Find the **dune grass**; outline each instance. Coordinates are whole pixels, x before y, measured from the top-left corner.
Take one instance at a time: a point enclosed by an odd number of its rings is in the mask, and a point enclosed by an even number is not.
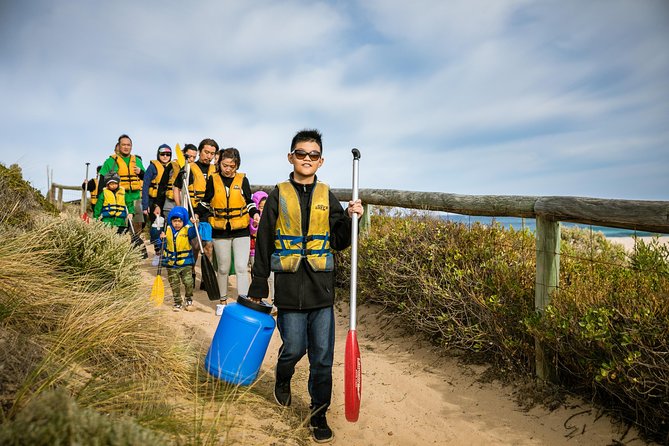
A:
[[[249,444],[242,417],[259,411],[271,419],[276,413],[266,413],[267,397],[253,388],[239,388],[227,385],[206,375],[200,362],[204,356],[201,341],[195,341],[170,324],[164,314],[149,302],[149,285],[143,282],[139,272],[142,262],[140,251],[131,246],[127,237],[117,235],[115,230],[96,222],[86,223],[74,215],[48,216],[36,215],[26,231],[3,230],[10,234],[0,245],[0,361],[4,378],[0,386],[0,438],[3,444],[70,444],[77,435],[100,435],[89,441],[104,444],[141,444],[139,439],[151,439],[150,444]],[[286,444],[304,444],[305,434],[296,417],[273,436],[286,439]],[[51,426],[38,431],[24,429],[27,423]],[[57,416],[43,406],[64,409],[65,415]],[[67,428],[81,424],[81,429]]]

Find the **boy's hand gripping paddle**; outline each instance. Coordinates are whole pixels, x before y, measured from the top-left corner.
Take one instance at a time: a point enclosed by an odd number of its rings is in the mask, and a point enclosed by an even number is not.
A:
[[[345,347],[345,413],[346,419],[350,422],[357,422],[359,414],[361,395],[361,382],[362,378],[361,369],[361,357],[358,344],[356,330],[357,276],[357,255],[358,233],[358,215],[354,213],[352,217],[351,238],[351,267],[350,290],[350,324]],[[355,147],[352,151],[353,155],[353,176],[352,199],[355,202],[358,198],[358,166],[360,153]]]
[[[163,303],[164,297],[164,286],[161,274],[162,265],[162,261],[164,249],[165,238],[162,239],[160,252],[159,259],[159,265],[157,271],[157,275],[154,281],[151,292],[150,299],[154,304],[155,306],[159,306]],[[165,223],[163,229],[163,233],[166,233],[167,223],[168,225],[167,219],[165,219]]]
[[[198,227],[198,223],[194,223],[194,225],[200,250],[201,264],[201,270],[202,278],[209,301],[215,301],[221,298],[215,271],[210,259],[205,255]],[[187,191],[190,179],[190,162],[185,167],[184,187],[183,189]],[[189,194],[186,194],[187,209],[188,209],[192,218],[195,214]]]

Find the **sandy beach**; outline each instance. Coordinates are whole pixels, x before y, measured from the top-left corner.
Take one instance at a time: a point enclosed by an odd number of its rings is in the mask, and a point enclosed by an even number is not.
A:
[[[628,252],[632,252],[635,247],[635,243],[638,243],[639,240],[642,240],[645,244],[649,243],[657,237],[643,236],[645,237],[607,237],[608,240],[614,243],[621,244]],[[669,246],[669,235],[663,235],[658,238],[660,243],[666,246]]]

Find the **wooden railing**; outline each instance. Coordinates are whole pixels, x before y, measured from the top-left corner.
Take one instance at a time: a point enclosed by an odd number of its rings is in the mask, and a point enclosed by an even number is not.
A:
[[[82,188],[81,186],[69,186],[63,185],[56,183],[52,183],[49,191],[48,200],[52,202],[60,212],[63,208],[63,190],[71,190],[78,191],[82,194],[81,203],[81,214],[85,213],[84,212],[84,208],[85,196],[86,192]]]
[[[359,196],[366,208],[360,230],[369,225],[369,206],[374,205],[456,213],[465,215],[532,218],[536,219],[536,252],[535,311],[543,313],[559,283],[560,243],[560,221],[570,222],[665,234],[669,234],[669,201],[626,200],[560,196],[462,195],[437,192],[418,192],[384,189],[359,189]],[[552,374],[549,362],[544,360],[544,349],[537,342],[536,349],[536,374],[539,379],[548,379]],[[81,191],[81,186],[65,186],[53,183],[50,190],[50,199],[62,210],[63,189]],[[349,201],[352,195],[350,189],[331,189],[339,201]],[[252,191],[262,190],[268,193],[276,187],[272,185],[254,185]]]
[[[560,221],[570,222],[658,233],[669,234],[669,201],[657,201],[624,200],[558,196],[542,197],[534,196],[484,195],[479,196],[451,194],[436,192],[416,192],[382,189],[360,189],[359,196],[366,208],[365,216],[369,216],[369,205],[375,205],[456,213],[465,215],[532,218],[536,219],[536,266],[535,289],[535,311],[542,313],[550,301],[551,295],[557,288],[559,281],[560,243]],[[535,346],[536,376],[544,381],[553,375],[549,361],[544,361],[545,353],[538,341]],[[351,197],[351,189],[331,189],[339,201],[348,201]],[[275,186],[254,186],[254,190],[263,190],[269,193]]]

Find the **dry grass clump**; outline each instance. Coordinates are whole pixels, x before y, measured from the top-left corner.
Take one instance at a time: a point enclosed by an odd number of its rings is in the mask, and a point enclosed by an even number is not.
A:
[[[188,394],[193,390],[189,384],[194,360],[183,342],[173,338],[171,329],[146,297],[148,292],[141,284],[137,271],[142,256],[131,247],[127,238],[118,236],[103,225],[86,225],[82,220],[57,218],[51,221],[37,218],[35,229],[6,240],[0,247],[0,324],[5,358],[22,358],[24,362],[8,361],[15,375],[4,374],[6,384],[0,397],[5,418],[12,419],[24,407],[46,390],[56,387],[66,388],[79,404],[110,414],[135,415],[145,426],[160,425],[170,412],[174,393]]]
[[[510,371],[529,376],[533,375],[535,338],[551,351],[561,384],[604,403],[653,439],[669,440],[669,250],[656,242],[647,245],[640,241],[632,255],[628,256],[621,247],[609,243],[602,235],[578,229],[562,229],[562,241],[559,289],[543,316],[534,311],[535,249],[534,235],[526,231],[505,230],[499,226],[464,225],[411,214],[407,217],[373,216],[370,235],[360,239],[358,281],[361,299],[376,302],[399,314],[409,327],[426,334],[438,345],[467,352],[469,357],[483,358],[495,364],[498,371]],[[349,252],[339,253],[338,285],[346,288]]]

